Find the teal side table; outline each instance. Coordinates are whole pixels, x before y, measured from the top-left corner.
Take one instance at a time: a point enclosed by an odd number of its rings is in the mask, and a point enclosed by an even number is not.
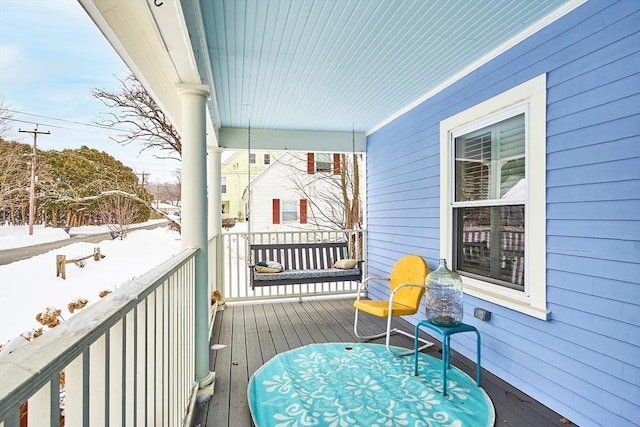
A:
[[[450,336],[457,333],[468,332],[476,332],[476,338],[477,349],[476,376],[477,386],[481,387],[481,340],[479,332],[476,327],[463,323],[456,326],[448,327],[435,325],[425,320],[420,322],[415,326],[414,349],[415,350],[414,357],[414,375],[418,376],[418,340],[420,327],[425,327],[439,333],[442,337],[442,369],[443,391],[443,395],[447,396],[447,378],[446,380],[447,371],[450,366]]]

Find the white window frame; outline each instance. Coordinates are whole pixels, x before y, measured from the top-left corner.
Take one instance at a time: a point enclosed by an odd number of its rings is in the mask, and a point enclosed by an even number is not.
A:
[[[462,276],[464,293],[548,321],[550,312],[546,308],[546,95],[546,74],[542,74],[509,90],[444,120],[440,124],[440,256],[451,261],[453,257],[453,230],[454,172],[454,157],[453,137],[479,129],[525,111],[525,171],[527,191],[525,206],[525,287],[524,292],[493,284],[489,282],[466,276]]]
[[[280,214],[281,223],[296,223],[300,221],[299,214],[299,200],[287,199],[281,199]],[[295,205],[295,211],[287,211],[288,213],[295,212],[295,219],[284,219],[285,209],[284,209],[286,204],[290,204],[291,206]]]
[[[226,194],[227,192],[227,177],[223,176],[221,178],[221,194]]]

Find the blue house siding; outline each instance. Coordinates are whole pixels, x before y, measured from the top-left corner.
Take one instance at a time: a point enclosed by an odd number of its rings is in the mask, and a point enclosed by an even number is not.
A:
[[[387,274],[395,261],[407,252],[422,255],[434,269],[439,257],[439,166],[440,121],[543,73],[547,73],[547,304],[552,319],[543,321],[465,294],[465,321],[480,328],[483,338],[483,367],[582,426],[640,425],[640,0],[611,2],[591,0],[409,111],[368,137],[367,221],[369,274]],[[473,338],[461,335],[451,341],[456,350],[473,359],[475,351]],[[474,307],[482,307],[494,313],[490,323],[473,318]],[[372,298],[387,298],[384,287],[370,289]],[[412,321],[424,319],[423,309]]]

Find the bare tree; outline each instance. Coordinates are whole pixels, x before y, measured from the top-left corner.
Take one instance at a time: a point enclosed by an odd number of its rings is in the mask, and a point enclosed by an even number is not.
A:
[[[113,236],[117,237],[122,240],[126,237],[131,224],[133,224],[138,216],[141,202],[145,203],[136,196],[122,191],[103,192],[102,196],[107,196],[102,199],[100,205],[100,212],[103,223],[107,224]]]
[[[177,170],[176,168],[174,175],[176,179],[175,191],[173,195],[175,196],[176,204],[177,205],[179,205],[181,200],[181,191],[182,183],[181,174],[181,170],[179,167]]]
[[[9,123],[13,117],[13,112],[8,104],[4,100],[4,98],[0,96],[0,139],[6,139],[6,135],[11,128]]]
[[[362,221],[360,203],[360,187],[359,154],[353,153],[351,165],[350,165],[346,154],[341,154],[341,167],[340,171],[343,206],[345,210],[344,225],[346,229],[362,229]]]
[[[362,222],[360,211],[360,190],[359,163],[361,155],[356,153],[352,155],[340,154],[340,175],[321,173],[309,175],[306,170],[307,165],[306,154],[298,153],[290,153],[289,160],[285,157],[280,159],[287,167],[291,168],[292,172],[289,177],[300,197],[307,200],[307,208],[309,209],[308,222],[320,228],[328,226],[348,229],[361,228]],[[323,191],[315,191],[316,188],[322,188]]]
[[[115,93],[102,89],[95,89],[92,95],[107,106],[117,111],[107,113],[107,118],[98,123],[103,126],[123,130],[119,136],[112,139],[121,144],[128,144],[135,141],[143,143],[140,152],[150,149],[158,149],[167,154],[157,158],[180,159],[181,153],[181,140],[177,131],[149,94],[141,84],[132,74],[124,79],[118,79],[121,84],[120,92]]]
[[[178,183],[173,182],[155,183],[149,183],[147,190],[154,196],[154,204],[161,203],[159,202],[170,204],[175,206],[179,206],[180,198],[180,188]]]

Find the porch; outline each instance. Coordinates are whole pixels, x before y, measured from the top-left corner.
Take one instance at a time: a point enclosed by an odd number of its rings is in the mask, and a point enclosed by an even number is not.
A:
[[[28,412],[29,425],[71,426],[78,425],[189,425],[193,427],[218,426],[251,426],[251,418],[247,403],[247,385],[251,374],[277,354],[311,343],[358,342],[353,333],[353,298],[358,283],[348,282],[277,286],[249,289],[247,277],[247,243],[284,243],[322,241],[350,241],[354,257],[367,262],[360,249],[365,245],[366,234],[362,229],[281,233],[224,233],[209,242],[210,262],[218,277],[209,282],[209,295],[215,290],[214,283],[219,283],[227,309],[216,310],[219,304],[212,303],[207,316],[210,320],[204,327],[209,331],[208,370],[215,373],[214,394],[208,402],[196,398],[195,367],[197,349],[194,334],[198,326],[195,314],[195,259],[197,251],[187,250],[138,279],[24,347],[7,356],[0,365],[0,427],[23,426]],[[482,384],[496,408],[496,425],[517,426],[561,426],[561,416],[484,370]],[[473,376],[475,364],[454,351],[451,363]],[[385,320],[367,316],[362,329],[384,330]],[[412,339],[400,335],[392,337],[392,345],[412,348]],[[427,353],[439,357],[439,343],[435,344]],[[405,330],[412,326],[403,320],[396,320]],[[226,346],[218,350],[210,349],[215,343]],[[211,387],[205,385],[200,392],[211,392]]]
[[[210,345],[225,345],[220,349],[210,351],[210,369],[216,373],[215,392],[211,400],[196,404],[190,427],[237,427],[253,425],[247,401],[247,385],[252,374],[275,355],[310,343],[343,342],[359,342],[353,333],[353,298],[346,297],[338,299],[309,299],[302,301],[283,301],[270,303],[232,304],[222,311],[218,311],[212,330]],[[483,369],[482,376],[483,387],[493,402],[496,413],[496,426],[530,427],[564,426],[561,416]],[[472,377],[475,375],[475,363],[453,351],[452,363]],[[371,329],[384,330],[385,320],[368,316],[363,326]],[[393,335],[391,344],[411,348],[413,344],[411,339],[402,335]],[[429,355],[440,358],[440,346],[438,340],[433,340],[436,344],[426,350]],[[394,322],[402,327],[412,329],[411,325],[402,319]],[[384,338],[372,342],[384,344]]]

